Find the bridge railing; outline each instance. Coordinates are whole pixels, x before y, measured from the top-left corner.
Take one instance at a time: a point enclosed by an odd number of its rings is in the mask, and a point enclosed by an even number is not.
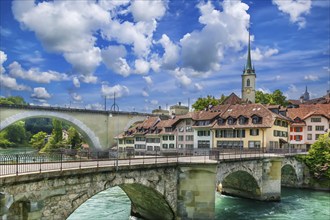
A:
[[[56,152],[42,153],[43,154],[36,153],[22,154],[0,155],[0,176],[25,174],[28,173],[37,173],[55,171],[59,171],[71,169],[80,169],[94,167],[111,167],[129,166],[141,164],[157,164],[182,163],[208,163],[217,161],[240,160],[245,160],[269,157],[273,157],[281,155],[294,154],[294,152],[285,150],[273,152],[265,152],[261,149],[170,149],[172,150],[148,152],[131,152],[123,156],[113,151],[72,151],[68,150]]]

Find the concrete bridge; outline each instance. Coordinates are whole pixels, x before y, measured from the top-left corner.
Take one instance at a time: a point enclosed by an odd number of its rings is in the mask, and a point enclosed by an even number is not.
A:
[[[274,155],[265,155],[261,158],[243,158],[218,161],[200,156],[188,157],[161,157],[155,160],[148,158],[137,158],[132,161],[120,160],[118,168],[112,163],[97,163],[97,166],[85,168],[81,163],[75,167],[70,163],[67,168],[65,166],[51,172],[33,172],[22,175],[6,176],[0,176],[0,197],[1,203],[0,216],[4,219],[65,219],[77,208],[92,196],[111,187],[120,186],[131,200],[131,214],[148,219],[214,219],[215,199],[215,189],[217,184],[222,183],[223,192],[237,196],[268,201],[279,201],[281,190],[282,167],[290,167],[297,178],[297,184],[301,179],[301,164],[292,158],[281,157]]]
[[[30,118],[35,118],[39,117],[46,118],[54,118],[62,120],[73,126],[85,137],[87,142],[91,147],[99,150],[104,149],[108,149],[114,145],[114,136],[126,129],[127,129],[134,123],[138,121],[143,121],[148,115],[148,114],[132,112],[104,111],[98,111],[94,110],[48,107],[24,105],[8,105],[0,104],[0,131],[10,125],[18,121]]]

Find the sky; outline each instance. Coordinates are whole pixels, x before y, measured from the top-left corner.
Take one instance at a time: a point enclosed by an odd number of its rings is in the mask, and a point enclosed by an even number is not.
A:
[[[241,97],[241,75],[246,61],[249,32],[251,36],[251,57],[257,74],[256,89],[269,93],[279,88],[289,99],[299,99],[307,85],[311,98],[323,96],[330,88],[330,1],[326,0],[193,0],[85,0],[54,1],[0,0],[1,15],[0,24],[0,68],[1,97],[21,96],[31,105],[55,106],[76,108],[99,109],[110,109],[115,93],[117,106],[123,111],[149,112],[158,108],[166,109],[180,102],[184,105],[192,105],[199,97],[229,95],[233,92]]]

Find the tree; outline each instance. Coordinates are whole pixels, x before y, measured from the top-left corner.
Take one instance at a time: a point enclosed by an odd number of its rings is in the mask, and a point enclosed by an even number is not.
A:
[[[211,106],[215,106],[220,104],[220,101],[213,96],[208,95],[206,98],[198,98],[198,100],[191,106],[193,107],[195,111],[200,111],[210,107]]]
[[[5,130],[5,136],[7,140],[16,144],[25,144],[27,141],[27,137],[25,128],[24,123],[24,121],[19,121],[12,125],[8,126]]]
[[[15,144],[11,142],[4,136],[6,135],[5,131],[1,131],[3,132],[0,132],[0,148],[8,148],[13,146]]]
[[[57,143],[61,141],[62,141],[63,137],[62,130],[62,122],[56,119],[53,119],[52,123],[53,125],[52,135],[54,139],[55,143]]]
[[[79,133],[75,128],[71,126],[68,130],[68,143],[71,147],[72,149],[76,149],[81,147],[82,143],[82,139],[80,134]]]
[[[286,98],[281,91],[277,89],[273,93],[269,94],[270,93],[264,93],[261,91],[256,91],[256,103],[267,104],[276,105],[287,106],[288,102],[286,99]]]
[[[46,143],[45,140],[47,136],[47,133],[41,131],[41,132],[36,133],[38,134],[33,135],[29,143],[35,148],[39,150],[43,148],[44,147]]]
[[[22,105],[27,105],[27,104],[23,98],[19,96],[9,96],[11,97],[4,98],[0,98],[0,104],[9,104],[13,105],[11,104]]]
[[[220,105],[227,97],[228,96],[226,96],[223,94],[222,94],[219,100]]]
[[[326,133],[328,134],[320,135],[318,140],[312,145],[307,155],[304,157],[304,161],[309,168],[311,172],[316,179],[321,179],[325,178],[329,180],[330,180],[330,168],[329,170],[330,162],[330,132]]]

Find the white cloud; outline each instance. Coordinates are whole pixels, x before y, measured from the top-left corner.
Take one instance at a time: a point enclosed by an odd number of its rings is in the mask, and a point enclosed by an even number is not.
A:
[[[104,105],[102,105],[99,103],[93,103],[95,104],[90,104],[86,105],[86,109],[100,110],[104,110]]]
[[[203,90],[203,86],[201,84],[197,83],[194,84],[194,88],[196,91],[200,91]]]
[[[118,84],[112,87],[109,86],[105,84],[103,84],[101,88],[101,92],[103,96],[107,96],[109,98],[113,98],[115,93],[115,97],[117,98],[125,96],[129,94],[129,90],[126,86],[118,85]]]
[[[153,82],[150,76],[143,76],[143,78],[147,84],[147,85],[151,86],[153,83]]]
[[[298,91],[297,87],[293,84],[290,84],[288,88],[288,92],[293,93],[299,92]]]
[[[96,76],[92,75],[85,75],[87,76],[82,76],[81,75],[80,80],[85,83],[90,83],[94,84],[97,83],[98,78]]]
[[[103,61],[108,68],[113,70],[114,72],[119,74],[125,77],[130,75],[131,71],[130,67],[127,62],[125,58],[125,57],[127,53],[125,47],[122,45],[118,46],[110,46],[105,49],[101,50],[101,54]]]
[[[149,102],[153,105],[157,105],[158,104],[158,100],[152,100]]]
[[[74,101],[78,102],[82,101],[82,96],[76,93],[72,93],[71,96]]]
[[[159,19],[163,17],[166,11],[167,1],[133,1],[130,8],[131,11],[135,21],[148,21],[156,19]]]
[[[44,87],[37,87],[32,90],[35,91],[31,95],[32,98],[39,99],[43,100],[51,98],[51,96]]]
[[[310,75],[312,74],[308,75],[305,75],[304,78],[305,80],[312,81],[318,81],[319,79],[319,77],[315,75]]]
[[[150,68],[150,66],[148,62],[142,59],[139,59],[135,60],[135,72],[138,74],[147,74],[149,72]]]
[[[97,30],[109,23],[109,13],[97,4],[89,1],[67,1],[45,2],[40,2],[34,5],[34,1],[13,1],[12,6],[13,13],[16,20],[20,22],[22,28],[33,31],[44,47],[49,51],[63,54],[66,60],[73,65],[75,70],[82,74],[90,74],[100,64],[100,49],[93,46],[97,40],[93,35]]]
[[[5,74],[1,74],[0,77],[0,84],[5,88],[7,88],[11,90],[22,91],[30,91],[31,89],[31,88],[22,84],[18,84],[15,78],[13,78]]]
[[[79,88],[80,86],[80,79],[79,81],[78,77],[74,76],[76,77],[73,77],[73,83],[76,88]]]
[[[0,74],[6,73],[5,72],[5,67],[4,69],[3,64],[7,59],[7,55],[2,51],[0,51]]]
[[[272,92],[268,89],[270,88],[258,88],[257,91],[260,91],[265,94],[266,93],[271,94]]]
[[[179,60],[179,47],[172,42],[166,34],[163,34],[161,39],[157,42],[160,43],[163,47],[165,52],[164,53],[162,59],[162,66],[166,68],[171,69],[175,68],[176,65]]]
[[[246,44],[248,39],[248,33],[247,29],[249,26],[249,21],[250,17],[247,13],[249,6],[246,4],[239,1],[224,1],[222,4],[224,11],[216,10],[210,1],[206,3],[200,3],[198,6],[202,15],[199,18],[199,22],[205,26],[200,32],[196,30],[186,34],[180,41],[182,49],[182,58],[183,66],[192,68],[200,72],[203,72],[220,68],[219,64],[223,57],[225,50],[230,49],[238,50],[242,49],[242,45]]]
[[[278,9],[283,12],[290,15],[290,21],[293,23],[297,23],[299,27],[300,28],[301,28],[305,27],[306,23],[306,21],[304,17],[301,16],[309,13],[312,6],[312,0],[272,0],[273,4],[277,5]]]
[[[251,50],[251,54],[252,60],[257,61],[259,61],[279,53],[279,50],[274,48],[269,48],[263,51],[262,51],[258,48],[254,49],[256,50]]]
[[[32,68],[28,70],[24,70],[18,62],[15,61],[9,65],[9,74],[15,77],[17,77],[28,80],[40,83],[49,83],[52,81],[64,81],[69,80],[69,78],[66,74],[62,73],[59,73],[55,71],[47,71],[43,72],[41,71],[37,68]]]
[[[144,89],[142,92],[142,96],[147,97],[149,96],[148,92]]]

